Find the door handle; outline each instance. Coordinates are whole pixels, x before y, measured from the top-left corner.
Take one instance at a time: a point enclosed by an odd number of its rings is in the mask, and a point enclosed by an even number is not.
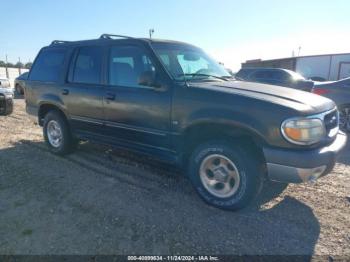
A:
[[[107,95],[104,97],[108,100],[115,100],[116,96],[116,94],[114,93],[109,92],[105,94]]]
[[[69,90],[67,89],[63,89],[62,91],[62,95],[68,95],[69,94]]]

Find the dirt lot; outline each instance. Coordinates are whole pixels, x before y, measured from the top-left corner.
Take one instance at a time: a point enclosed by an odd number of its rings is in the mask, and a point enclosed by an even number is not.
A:
[[[24,101],[17,98],[13,115],[0,118],[0,254],[181,254],[319,254],[350,256],[350,143],[341,156],[332,174],[319,180],[316,185],[289,185],[279,197],[271,198],[281,190],[282,186],[275,186],[273,190],[265,189],[262,198],[249,208],[239,212],[227,212],[208,206],[199,199],[187,181],[178,170],[152,160],[88,143],[81,144],[79,150],[70,156],[63,158],[49,154],[43,142],[41,129],[29,120],[24,110]]]

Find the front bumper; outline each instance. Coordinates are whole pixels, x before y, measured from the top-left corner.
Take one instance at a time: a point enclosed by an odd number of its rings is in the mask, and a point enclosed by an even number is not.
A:
[[[0,97],[0,115],[8,115],[12,113],[13,111],[13,98],[9,96],[5,96],[1,94]]]
[[[299,151],[278,149],[265,147],[263,150],[266,161],[269,180],[288,183],[298,183],[312,181],[331,172],[335,164],[336,158],[340,151],[346,144],[347,138],[345,134],[339,131],[333,143],[326,147],[310,150]]]

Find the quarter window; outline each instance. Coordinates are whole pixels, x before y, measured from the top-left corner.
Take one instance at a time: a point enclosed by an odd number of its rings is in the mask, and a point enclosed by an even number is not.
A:
[[[38,56],[30,72],[30,80],[36,81],[51,82],[57,82],[61,74],[64,62],[66,50],[64,49],[47,49],[41,51]]]
[[[102,55],[102,51],[101,47],[83,47],[79,49],[78,54],[76,58],[73,73],[73,77],[72,81],[76,83],[99,84],[101,83],[101,73]]]

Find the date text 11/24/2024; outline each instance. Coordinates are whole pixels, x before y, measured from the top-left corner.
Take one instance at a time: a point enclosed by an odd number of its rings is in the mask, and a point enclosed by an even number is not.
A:
[[[219,258],[215,256],[211,256],[203,255],[202,256],[198,255],[199,256],[129,256],[127,257],[128,261],[139,261],[137,260],[144,261],[219,261]]]

